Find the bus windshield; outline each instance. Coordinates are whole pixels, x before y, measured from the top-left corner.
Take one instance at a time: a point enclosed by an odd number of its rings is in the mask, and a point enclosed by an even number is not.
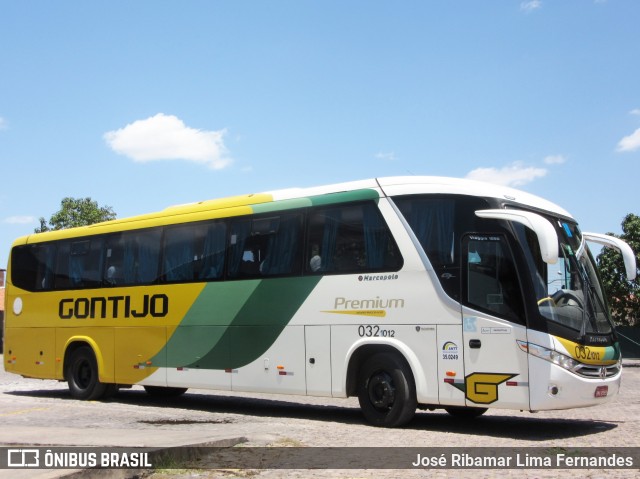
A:
[[[558,324],[576,331],[581,339],[587,334],[605,335],[612,333],[613,328],[602,286],[598,277],[595,261],[577,225],[562,219],[552,219],[552,223],[556,230],[559,240],[558,249],[558,260],[555,265],[542,262],[535,233],[522,225],[513,224],[525,253],[533,281],[539,313],[545,321]]]

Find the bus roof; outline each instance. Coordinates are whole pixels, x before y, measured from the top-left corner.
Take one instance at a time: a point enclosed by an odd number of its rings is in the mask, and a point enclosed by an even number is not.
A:
[[[563,216],[571,218],[570,213],[556,204],[535,195],[509,187],[472,180],[447,177],[423,176],[399,176],[397,177],[386,177],[308,188],[297,188],[274,191],[268,193],[276,200],[313,196],[366,188],[378,190],[385,196],[391,196],[411,194],[455,194],[495,198],[547,211]]]
[[[237,216],[260,212],[271,211],[360,199],[411,194],[456,194],[503,199],[510,202],[544,210],[567,217],[572,217],[569,213],[557,205],[540,197],[512,188],[465,179],[423,176],[405,176],[377,178],[314,187],[285,189],[255,194],[242,195],[173,206],[157,212],[104,222],[82,227],[30,235],[17,239],[13,245],[47,241],[85,235],[89,235],[208,219]]]
[[[538,209],[569,218],[573,218],[569,212],[555,203],[538,196],[510,187],[466,179],[443,177],[415,176],[395,177],[379,178],[379,183],[388,197],[398,194],[409,194],[412,188],[414,193],[451,194],[459,194],[500,199]]]

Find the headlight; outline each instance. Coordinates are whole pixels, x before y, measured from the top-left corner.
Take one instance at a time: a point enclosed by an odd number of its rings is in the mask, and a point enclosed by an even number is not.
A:
[[[521,350],[540,358],[555,364],[574,373],[577,367],[581,364],[572,358],[553,350],[531,343],[527,343],[522,341],[518,341],[518,344]]]

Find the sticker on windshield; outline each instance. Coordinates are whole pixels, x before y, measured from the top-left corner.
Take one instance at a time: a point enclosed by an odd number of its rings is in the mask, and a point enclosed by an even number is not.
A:
[[[564,222],[563,221],[562,225],[564,228],[565,232],[566,232],[568,237],[571,238],[573,237],[573,235],[569,226],[568,223]]]

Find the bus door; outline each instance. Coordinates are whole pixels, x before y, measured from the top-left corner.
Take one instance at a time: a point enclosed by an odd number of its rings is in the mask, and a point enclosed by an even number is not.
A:
[[[527,341],[523,297],[513,256],[505,237],[499,234],[471,234],[464,237],[462,244],[462,312],[463,346],[465,376],[464,389],[467,407],[497,407],[517,409],[529,409],[528,355],[519,349],[517,341]]]

